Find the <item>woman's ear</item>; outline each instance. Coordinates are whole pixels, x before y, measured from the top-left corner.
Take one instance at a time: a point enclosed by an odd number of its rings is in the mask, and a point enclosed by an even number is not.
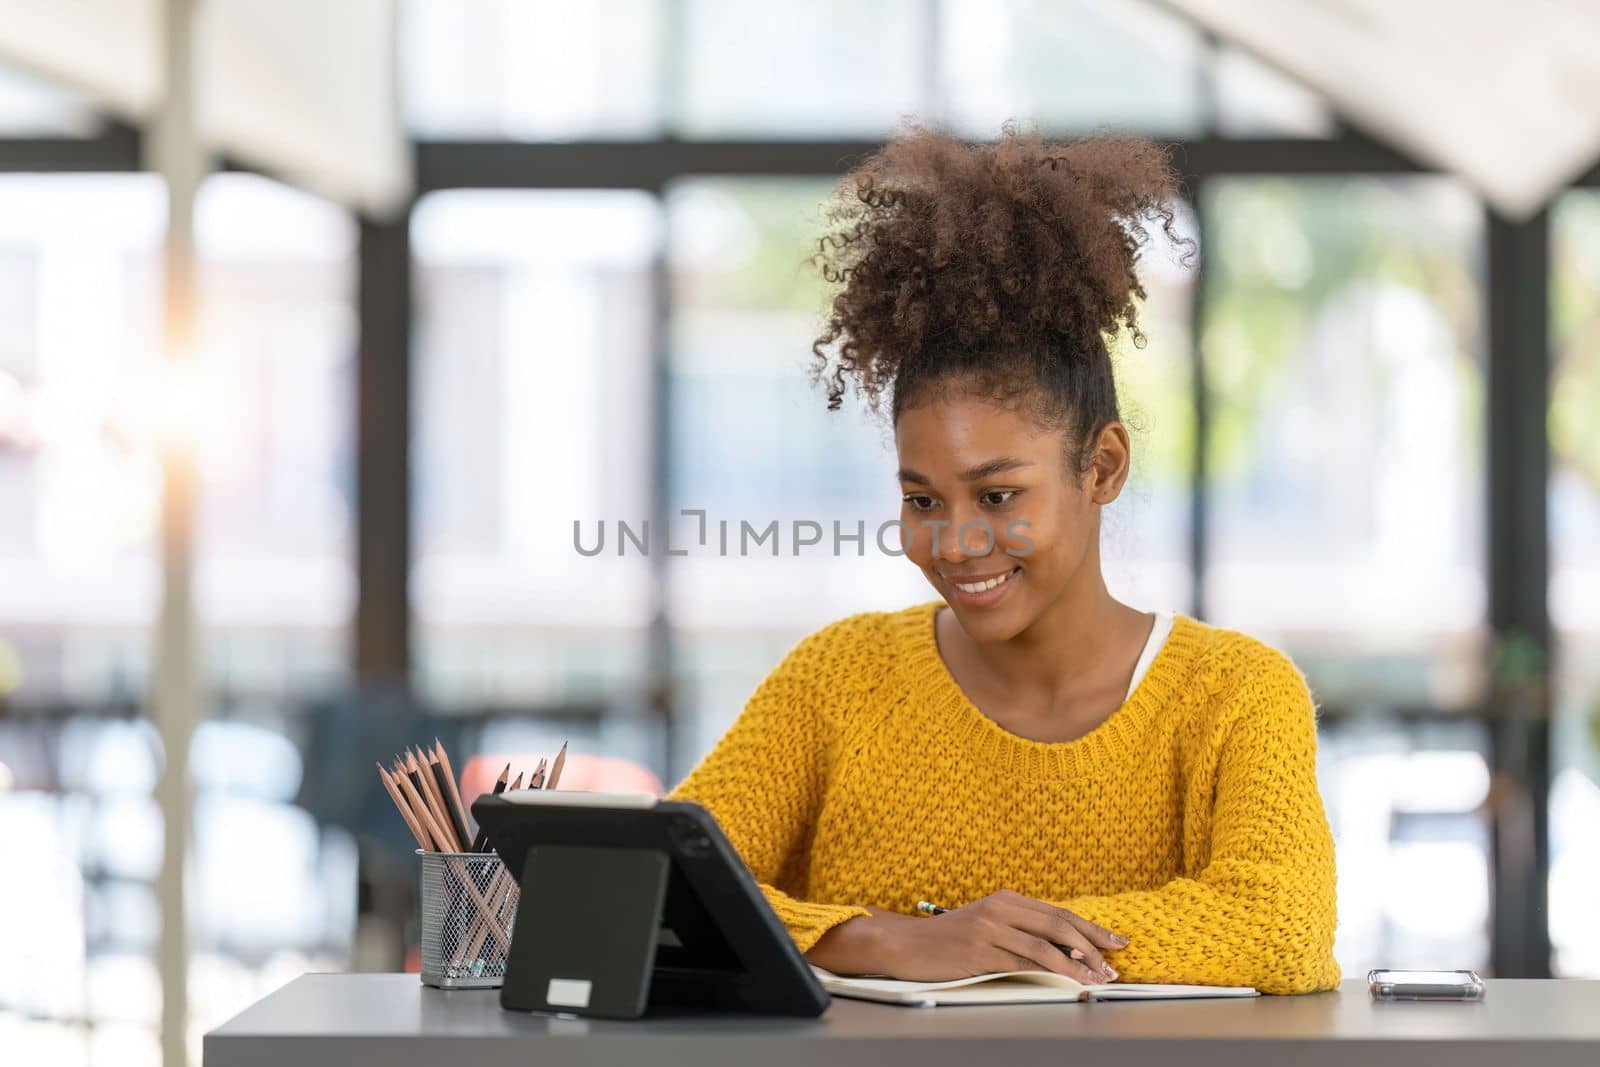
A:
[[[1116,500],[1129,475],[1131,462],[1130,440],[1126,429],[1120,421],[1112,421],[1102,428],[1093,441],[1094,450],[1089,471],[1087,488],[1094,503],[1104,506]]]

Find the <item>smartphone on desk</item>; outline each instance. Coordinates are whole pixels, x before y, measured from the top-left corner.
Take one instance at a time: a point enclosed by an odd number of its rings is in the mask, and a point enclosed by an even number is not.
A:
[[[1369,991],[1374,999],[1397,1001],[1476,1001],[1483,997],[1485,989],[1482,979],[1474,970],[1439,971],[1374,969],[1368,972]]]

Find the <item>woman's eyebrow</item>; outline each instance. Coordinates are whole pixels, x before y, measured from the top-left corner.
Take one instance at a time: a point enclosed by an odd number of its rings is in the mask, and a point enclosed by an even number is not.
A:
[[[1032,461],[1011,457],[1004,457],[985,462],[970,468],[962,472],[959,477],[964,481],[978,481],[1006,471],[1035,465]]]
[[[960,473],[958,477],[965,482],[978,481],[1006,471],[1035,465],[1033,461],[1012,457],[1001,457],[972,467]],[[899,468],[898,477],[900,481],[928,485],[932,483],[926,477],[908,468]]]

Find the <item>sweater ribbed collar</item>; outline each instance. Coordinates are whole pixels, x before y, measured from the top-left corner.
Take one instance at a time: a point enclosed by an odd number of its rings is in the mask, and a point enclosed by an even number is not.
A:
[[[953,678],[938,649],[935,627],[936,613],[944,601],[933,601],[898,612],[892,619],[895,662],[917,705],[940,724],[956,732],[958,742],[974,761],[1020,778],[1090,777],[1136,750],[1149,727],[1190,678],[1204,640],[1205,625],[1185,615],[1176,613],[1170,634],[1129,698],[1102,723],[1080,738],[1061,742],[1032,741],[1007,731],[975,706]]]

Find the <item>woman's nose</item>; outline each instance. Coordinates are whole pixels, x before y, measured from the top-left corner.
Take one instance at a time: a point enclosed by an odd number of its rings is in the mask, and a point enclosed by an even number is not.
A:
[[[988,554],[993,546],[993,538],[986,533],[983,519],[971,516],[953,517],[949,525],[938,530],[937,556],[942,560],[951,563],[959,563],[967,559],[978,558]]]

